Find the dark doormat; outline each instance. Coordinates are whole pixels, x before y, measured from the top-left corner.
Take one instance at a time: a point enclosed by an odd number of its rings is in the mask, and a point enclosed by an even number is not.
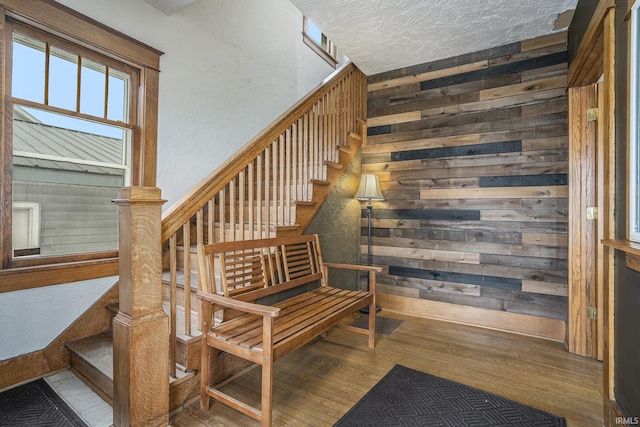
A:
[[[0,393],[0,426],[29,426],[39,427],[64,426],[87,427],[80,417],[67,405],[43,379],[40,379]]]
[[[524,426],[566,426],[565,419],[502,397],[491,394],[471,387],[398,365],[396,365],[358,402],[336,423],[333,427],[376,426],[452,426],[460,427],[471,426],[477,427]]]
[[[385,335],[389,335],[395,331],[403,322],[402,320],[387,318],[380,316],[376,316],[376,333]],[[368,329],[368,316],[365,315],[355,320],[351,325],[351,326],[363,329]]]

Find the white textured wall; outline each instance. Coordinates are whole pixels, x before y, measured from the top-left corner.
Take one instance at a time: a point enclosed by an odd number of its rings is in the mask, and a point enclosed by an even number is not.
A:
[[[164,52],[161,63],[157,184],[168,201],[165,208],[180,197],[301,97],[316,86],[334,70],[302,42],[302,14],[287,0],[198,0],[169,17],[143,0],[58,0],[59,2]],[[116,280],[112,278],[0,295],[0,361],[44,348],[80,314],[104,293]]]
[[[322,81],[334,70],[302,42],[302,15],[289,0],[197,0],[169,17],[143,0],[59,0],[59,2],[133,37],[164,52],[161,63],[157,186],[161,188],[163,198],[168,200],[165,209],[296,101]]]
[[[24,354],[30,353],[44,348],[95,302],[98,298],[107,292],[117,280],[116,276],[98,280],[78,282],[64,285],[58,285],[22,291],[0,293],[0,361]]]

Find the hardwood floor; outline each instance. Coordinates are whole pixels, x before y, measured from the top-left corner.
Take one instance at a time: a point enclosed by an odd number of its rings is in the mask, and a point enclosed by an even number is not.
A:
[[[603,426],[602,395],[602,363],[593,360],[569,354],[563,344],[479,328],[405,316],[384,309],[379,316],[403,319],[403,324],[390,336],[378,335],[375,350],[367,349],[366,336],[360,336],[338,329],[277,361],[275,365],[274,398],[274,426],[331,426],[345,413],[397,363],[404,366],[463,383],[565,417],[569,427]],[[178,427],[221,426],[251,426],[259,423],[213,400],[209,412],[200,411],[198,401],[171,417],[172,425]],[[226,391],[255,404],[259,401],[260,369],[253,369],[242,378],[227,386]]]

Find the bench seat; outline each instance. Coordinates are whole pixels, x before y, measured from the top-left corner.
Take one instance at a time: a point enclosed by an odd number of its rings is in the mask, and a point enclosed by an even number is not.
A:
[[[305,341],[306,336],[314,337],[338,324],[344,317],[370,304],[372,299],[371,293],[351,291],[330,287],[322,287],[273,305],[273,307],[281,309],[278,316],[274,318],[273,331],[274,340],[273,345],[275,359],[279,358],[281,353],[286,354],[286,346],[288,342]],[[207,344],[214,347],[218,345],[223,346],[232,354],[245,352],[234,351],[235,347],[257,351],[261,351],[263,346],[263,323],[262,316],[248,314],[231,320],[211,329],[207,336]]]

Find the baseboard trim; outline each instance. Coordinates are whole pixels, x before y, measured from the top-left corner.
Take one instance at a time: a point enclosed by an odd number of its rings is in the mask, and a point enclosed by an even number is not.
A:
[[[42,376],[45,369],[43,365],[44,360],[43,351],[39,350],[34,352],[26,354],[0,362],[0,391],[20,385]]]
[[[460,305],[443,302],[412,298],[388,294],[376,293],[376,302],[385,310],[394,311],[409,315],[496,330],[541,338],[558,342],[566,342],[566,321],[543,318],[527,315]]]

